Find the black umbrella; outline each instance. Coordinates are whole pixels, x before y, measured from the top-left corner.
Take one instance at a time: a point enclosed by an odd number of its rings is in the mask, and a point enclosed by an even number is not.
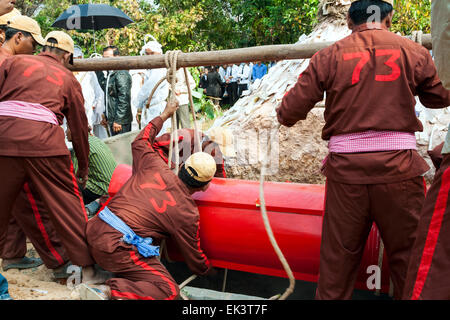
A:
[[[96,46],[95,41],[95,31],[110,28],[121,28],[133,22],[126,14],[119,9],[106,4],[83,4],[79,5],[73,5],[61,14],[52,25],[52,27],[57,27],[69,30],[94,30],[94,46]]]

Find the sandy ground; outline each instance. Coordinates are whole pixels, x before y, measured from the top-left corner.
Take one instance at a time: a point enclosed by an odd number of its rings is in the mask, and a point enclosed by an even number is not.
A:
[[[8,280],[10,296],[15,300],[79,300],[79,296],[77,290],[72,290],[68,288],[68,286],[60,284],[54,279],[52,271],[46,268],[44,264],[36,268],[22,270],[12,269],[5,271],[0,268],[0,272]],[[29,248],[27,254],[28,257],[38,257],[35,251],[29,243]]]

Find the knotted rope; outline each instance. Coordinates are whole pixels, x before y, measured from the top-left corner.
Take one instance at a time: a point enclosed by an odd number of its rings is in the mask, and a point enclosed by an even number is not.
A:
[[[167,74],[166,77],[171,87],[171,91],[169,94],[169,102],[176,102],[176,83],[177,61],[178,55],[180,51],[168,51],[165,56],[165,62],[167,70]],[[170,135],[171,142],[169,147],[169,151],[168,162],[169,168],[171,168],[172,160],[173,149],[175,149],[175,174],[178,174],[179,166],[179,146],[178,142],[177,121],[176,111],[171,118],[172,124],[171,137]],[[174,141],[174,147],[172,141]]]
[[[177,64],[178,60],[178,56],[181,51],[177,50],[175,51],[168,51],[164,57],[167,70],[166,76],[158,81],[150,94],[146,104],[146,109],[150,108],[151,100],[157,89],[166,79],[171,87],[171,91],[169,95],[169,101],[172,102],[176,100]],[[170,144],[169,149],[168,165],[171,167],[173,151],[175,151],[175,173],[178,174],[179,166],[179,152],[176,113],[173,114],[172,119],[171,141],[174,142]],[[190,87],[188,73],[186,68],[182,68],[184,69],[185,80],[188,91],[191,112],[193,117],[194,125],[194,152],[201,152],[202,150],[200,135],[197,124],[196,119],[194,106],[192,92]]]

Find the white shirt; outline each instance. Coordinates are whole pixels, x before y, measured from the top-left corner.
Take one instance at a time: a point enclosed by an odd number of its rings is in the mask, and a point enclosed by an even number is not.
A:
[[[230,81],[233,82],[237,82],[239,79],[240,67],[235,64],[234,63],[231,69],[231,77],[232,77]]]
[[[177,81],[175,86],[176,96],[180,106],[189,104],[189,98],[184,71],[184,70],[185,69],[181,68],[176,72]],[[189,71],[187,69],[188,78],[191,91],[195,89],[196,85],[195,81]]]
[[[81,86],[84,99],[85,105],[84,105],[88,122],[91,127],[100,123],[102,119],[102,115],[105,110],[104,97],[104,93],[99,84],[96,76],[94,72],[80,72],[75,74],[76,79],[78,80]]]
[[[245,64],[244,64],[240,66],[240,71],[238,76],[240,80],[240,84],[249,84],[251,74],[249,65]]]
[[[167,69],[163,68],[159,69],[152,69],[147,71],[143,86],[138,93],[134,103],[138,110],[142,110],[141,119],[141,128],[143,128],[152,120],[163,112],[165,108],[167,98],[169,94],[169,83],[165,80],[158,86],[150,102],[150,108],[145,108],[151,93],[160,80],[166,76]],[[158,135],[159,136],[165,133],[170,126],[170,119],[164,123],[163,127]]]

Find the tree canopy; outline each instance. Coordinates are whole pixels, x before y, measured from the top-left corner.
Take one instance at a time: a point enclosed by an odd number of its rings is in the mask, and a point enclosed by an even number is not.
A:
[[[166,50],[178,49],[188,52],[236,48],[261,45],[295,43],[301,35],[310,33],[316,23],[320,0],[154,0],[105,0],[99,1],[117,7],[127,14],[135,22],[123,28],[96,31],[97,49],[109,45],[117,45],[123,55],[137,55],[144,42],[145,35],[150,34],[156,37]],[[415,30],[430,31],[430,0],[396,0],[393,31],[408,34]],[[44,34],[52,30],[51,25],[62,12],[73,4],[89,3],[89,0],[16,0],[16,6],[22,13],[35,18],[40,24]],[[70,31],[77,44],[84,48],[87,56],[94,52],[92,31]]]

